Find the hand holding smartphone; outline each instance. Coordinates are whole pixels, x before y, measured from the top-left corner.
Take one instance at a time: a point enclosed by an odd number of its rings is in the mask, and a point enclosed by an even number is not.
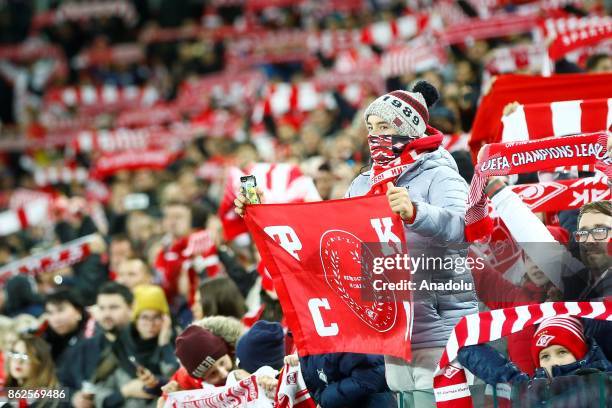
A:
[[[260,204],[260,199],[257,193],[257,184],[255,176],[251,175],[250,175],[240,177],[241,185],[241,191],[245,196],[250,204]]]

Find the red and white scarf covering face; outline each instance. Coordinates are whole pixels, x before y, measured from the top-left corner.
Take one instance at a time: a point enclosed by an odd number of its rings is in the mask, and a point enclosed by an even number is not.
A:
[[[487,196],[483,193],[489,177],[532,172],[565,166],[592,165],[612,180],[612,161],[607,153],[607,145],[608,132],[602,131],[587,134],[508,143],[498,143],[486,145],[483,154],[475,168],[475,173],[470,186],[466,216],[465,238],[469,243],[485,237],[491,233],[493,224],[488,214]]]
[[[426,130],[427,136],[416,139],[394,135],[368,135],[368,141],[373,162],[371,174],[371,187],[368,194],[386,193],[387,189],[386,184],[390,181],[395,182],[396,178],[409,166],[415,162],[424,154],[436,150],[442,144],[443,136],[441,132],[434,128],[428,125]]]

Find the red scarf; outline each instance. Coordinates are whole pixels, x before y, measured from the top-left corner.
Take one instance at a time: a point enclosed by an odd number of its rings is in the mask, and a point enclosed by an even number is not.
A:
[[[480,160],[475,169],[475,174],[470,186],[466,216],[465,238],[469,242],[477,240],[490,234],[493,227],[492,222],[488,215],[487,199],[484,190],[490,176],[502,176],[512,174],[518,174],[550,169],[561,166],[571,166],[587,164],[593,164],[604,172],[608,178],[612,178],[612,161],[607,154],[607,132],[597,132],[583,135],[560,137],[510,143],[498,143],[487,145]]]
[[[374,162],[371,173],[371,187],[368,194],[373,194],[386,193],[387,189],[386,184],[390,181],[395,182],[398,176],[408,167],[415,162],[424,154],[438,149],[443,140],[443,134],[436,129],[428,125],[426,131],[428,136],[413,140],[407,143],[398,157],[394,154],[392,136],[388,135],[384,136],[369,136],[368,140],[370,145],[371,155]]]

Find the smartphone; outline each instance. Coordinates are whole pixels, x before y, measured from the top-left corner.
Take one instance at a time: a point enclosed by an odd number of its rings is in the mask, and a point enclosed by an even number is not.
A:
[[[136,358],[132,355],[133,356],[129,356],[128,359],[132,365],[136,368],[136,372],[139,376],[144,369],[144,367],[140,364],[137,362]]]
[[[256,187],[257,185],[255,176],[250,175],[240,177],[241,185],[241,190],[246,197],[250,204],[260,204],[259,198],[256,191]]]

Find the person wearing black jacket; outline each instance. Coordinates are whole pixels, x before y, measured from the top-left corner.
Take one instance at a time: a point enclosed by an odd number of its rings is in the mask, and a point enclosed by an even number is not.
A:
[[[92,335],[88,331],[88,325],[89,315],[84,309],[81,301],[77,294],[69,289],[60,289],[55,292],[48,295],[45,301],[45,311],[47,315],[47,320],[39,330],[40,337],[48,343],[51,347],[51,353],[56,369],[57,377],[61,379],[70,368],[72,362],[70,358],[72,350],[80,340]]]
[[[63,385],[69,388],[72,392],[71,402],[77,408],[86,408],[93,407],[93,395],[84,386],[91,381],[92,377],[105,356],[109,353],[120,332],[129,325],[131,319],[133,295],[127,287],[116,282],[108,282],[99,289],[96,305],[96,332],[93,337],[78,342],[70,356],[71,365],[69,370],[66,370],[64,378],[60,379]]]
[[[331,354],[313,355],[299,358],[300,365],[304,380],[313,398],[321,407],[330,408],[352,407],[367,408],[375,408],[396,407],[396,402],[386,383],[384,360],[382,356],[352,353],[329,353]]]

